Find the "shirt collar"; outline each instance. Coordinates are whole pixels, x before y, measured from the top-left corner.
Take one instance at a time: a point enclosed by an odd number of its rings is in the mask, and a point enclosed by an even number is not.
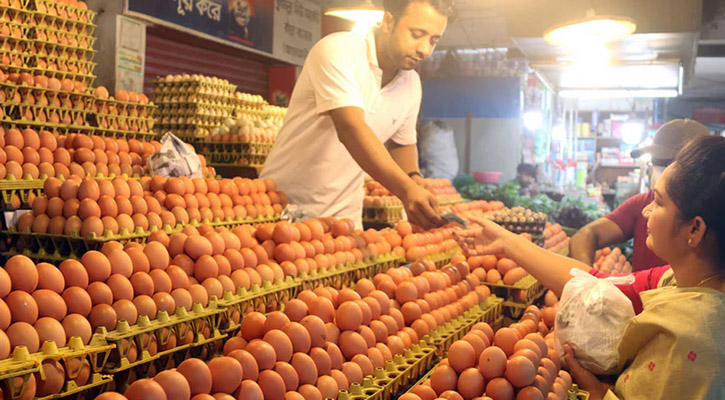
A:
[[[371,29],[366,36],[367,50],[367,54],[370,65],[379,69],[380,69],[377,56],[375,37],[374,30]]]

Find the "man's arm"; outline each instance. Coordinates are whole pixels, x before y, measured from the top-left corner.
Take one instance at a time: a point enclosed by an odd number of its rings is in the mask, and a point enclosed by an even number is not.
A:
[[[417,185],[395,161],[389,152],[365,122],[363,110],[357,107],[342,107],[329,111],[339,139],[364,171],[400,198],[404,205],[409,219],[414,223],[426,229],[442,225],[440,211],[435,197],[427,190]]]
[[[419,162],[417,146],[415,144],[407,145],[401,145],[391,140],[387,144],[388,151],[396,163],[402,170],[408,174],[412,172],[420,172],[419,167]],[[423,177],[420,175],[413,175],[412,178],[418,185],[425,187],[425,183]]]
[[[583,227],[571,238],[570,245],[570,257],[580,261],[588,265],[593,265],[595,250],[605,247],[623,242],[627,239],[618,225],[608,218],[600,218]]]

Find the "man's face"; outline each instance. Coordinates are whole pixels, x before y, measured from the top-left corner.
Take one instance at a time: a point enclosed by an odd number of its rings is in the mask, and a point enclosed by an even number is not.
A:
[[[416,1],[409,4],[402,16],[396,22],[390,13],[386,13],[382,31],[388,36],[388,54],[391,60],[396,62],[398,68],[405,70],[412,70],[431,55],[437,43],[441,37],[447,25],[447,17],[441,14],[427,2]]]

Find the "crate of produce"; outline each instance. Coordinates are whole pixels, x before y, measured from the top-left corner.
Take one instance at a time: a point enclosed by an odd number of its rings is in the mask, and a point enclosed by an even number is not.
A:
[[[517,234],[526,233],[533,235],[541,235],[544,231],[547,219],[546,214],[529,210],[522,207],[514,207],[510,209],[505,208],[488,213],[487,217],[508,230]]]
[[[103,372],[115,374],[134,368],[141,372],[150,367],[150,363],[164,364],[172,357],[182,360],[192,354],[193,350],[223,339],[226,335],[220,332],[219,325],[225,310],[213,297],[206,308],[196,302],[190,311],[180,306],[172,316],[163,311],[159,311],[156,318],[152,321],[146,316],[139,316],[138,320],[135,325],[130,325],[125,321],[119,321],[115,330],[108,332],[103,328],[99,328],[108,343],[112,343],[115,347]]]
[[[9,391],[10,398],[15,398],[22,392],[29,379],[31,374],[38,373],[41,379],[45,378],[44,370],[40,367],[45,360],[55,360],[60,362],[66,373],[66,381],[61,392],[43,398],[59,398],[68,396],[100,386],[110,382],[111,378],[100,373],[107,363],[111,352],[115,346],[106,341],[102,334],[94,334],[88,344],[84,345],[80,337],[71,337],[66,347],[58,348],[54,342],[45,342],[40,352],[29,354],[25,346],[20,346],[15,349],[11,358],[0,361],[0,381],[7,380],[6,386]],[[90,368],[90,376],[88,382],[75,382],[81,372],[82,367],[87,362]]]
[[[232,336],[239,328],[239,323],[243,315],[253,311],[257,311],[265,313],[280,310],[288,300],[295,298],[300,290],[300,281],[288,277],[284,280],[277,279],[273,282],[265,281],[261,287],[254,285],[248,290],[240,287],[235,294],[226,291],[218,302],[219,307],[224,310],[220,320],[220,330]]]
[[[436,349],[437,355],[442,357],[445,354],[452,343],[460,339],[468,333],[473,325],[480,322],[486,322],[494,328],[502,323],[503,317],[503,299],[495,296],[490,296],[483,302],[477,306],[465,312],[464,315],[455,320],[448,323],[443,327],[431,333],[431,343]]]
[[[527,275],[512,285],[507,285],[500,281],[496,283],[481,282],[490,288],[493,294],[504,299],[503,305],[509,316],[516,318],[522,314],[525,308],[532,304],[544,294],[547,289],[535,278],[531,275]]]

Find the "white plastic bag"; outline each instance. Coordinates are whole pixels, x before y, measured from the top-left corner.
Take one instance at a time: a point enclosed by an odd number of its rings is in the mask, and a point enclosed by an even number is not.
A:
[[[572,269],[571,273],[573,277],[564,287],[555,323],[555,347],[561,356],[563,356],[563,344],[570,344],[580,364],[595,374],[614,374],[618,372],[619,362],[618,345],[625,327],[629,320],[635,316],[633,306],[628,297],[615,285],[630,284],[634,282],[634,276],[614,277],[599,279],[580,269]]]
[[[151,156],[148,163],[151,171],[151,175],[160,175],[166,177],[172,177],[187,176],[191,178],[198,177],[202,177],[201,165],[201,161],[195,151],[184,142],[169,132],[168,132],[161,138],[161,150],[157,153]]]
[[[452,179],[456,177],[458,173],[458,158],[453,129],[440,120],[434,120],[425,124],[419,133],[419,155],[422,174],[426,177],[437,178],[445,178]]]

